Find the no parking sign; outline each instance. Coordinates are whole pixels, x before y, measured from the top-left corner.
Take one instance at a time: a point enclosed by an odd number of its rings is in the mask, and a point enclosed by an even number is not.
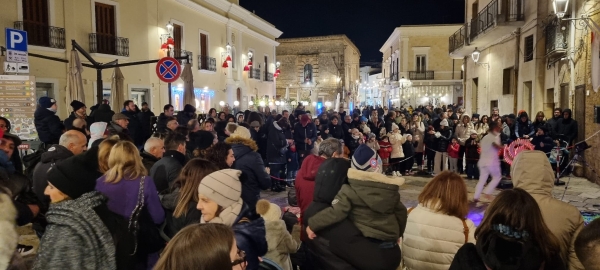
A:
[[[175,58],[169,57],[164,57],[157,62],[156,69],[156,74],[160,80],[167,83],[171,83],[177,80],[180,76],[182,71],[181,67],[179,63]]]

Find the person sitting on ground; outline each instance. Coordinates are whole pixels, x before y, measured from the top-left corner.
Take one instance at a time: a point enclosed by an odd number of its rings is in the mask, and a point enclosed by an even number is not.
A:
[[[502,191],[488,207],[482,222],[475,231],[476,244],[468,243],[462,246],[455,255],[449,270],[459,270],[470,269],[475,270],[502,269],[536,270],[540,269],[553,270],[567,270],[565,262],[561,254],[559,241],[545,224],[539,207],[534,198],[525,191],[519,188],[514,189]]]
[[[202,213],[201,223],[217,223],[229,226],[233,229],[238,247],[246,253],[246,259],[248,263],[247,270],[259,270],[259,257],[264,255],[267,251],[268,247],[265,235],[265,226],[263,218],[251,219],[253,215],[250,211],[248,205],[242,200],[242,184],[239,179],[242,173],[240,170],[225,169],[211,173],[202,179],[198,188],[198,193],[199,199],[197,207]]]
[[[550,230],[558,239],[561,257],[565,259],[568,269],[584,269],[577,257],[574,248],[574,240],[578,233],[584,226],[583,219],[578,209],[570,204],[554,198],[552,194],[555,178],[554,173],[547,157],[542,151],[524,151],[519,153],[513,162],[511,169],[512,180],[515,188],[523,189],[533,197],[537,203],[542,214],[543,220]]]
[[[163,140],[155,137],[151,137],[144,143],[144,148],[140,155],[142,159],[142,162],[147,171],[150,172],[152,167],[157,161],[161,159],[165,151],[164,144]]]
[[[209,270],[224,269],[241,270],[245,269],[247,265],[245,252],[237,247],[237,242],[231,229],[227,226],[220,224],[200,224],[187,226],[173,238],[163,252],[160,259],[153,270]]]
[[[600,219],[596,219],[591,222],[579,232],[574,244],[575,248],[574,248],[577,256],[586,270],[600,270]]]
[[[467,188],[463,179],[456,173],[445,171],[436,176],[427,184],[419,195],[418,200],[419,204],[414,208],[409,209],[408,219],[402,242],[403,260],[408,269],[437,269],[444,270],[449,268],[455,253],[466,243],[475,243],[474,233],[475,225],[471,220],[466,218],[469,209]]]
[[[199,201],[197,189],[202,179],[209,174],[218,170],[218,167],[208,160],[196,158],[189,161],[182,170],[179,176],[173,186],[173,191],[162,197],[161,202],[166,211],[166,224],[164,231],[167,236],[172,238],[175,234],[188,225],[200,222],[202,214],[196,207]]]
[[[291,234],[287,230],[285,222],[281,219],[282,213],[281,209],[278,205],[271,203],[265,199],[261,199],[257,203],[256,207],[257,211],[265,221],[266,238],[268,246],[268,250],[264,257],[271,260],[285,270],[293,270],[289,253],[296,253],[300,245],[293,239]]]
[[[351,256],[361,258],[366,261],[370,261],[371,269],[396,269],[401,262],[400,249],[397,242],[404,232],[407,220],[407,210],[400,200],[399,186],[404,184],[404,179],[397,177],[389,177],[382,174],[382,164],[375,151],[363,144],[357,149],[352,157],[351,167],[348,171],[348,184],[344,184],[333,201],[331,206],[322,210],[310,217],[306,231],[309,238],[314,239],[321,230],[348,218],[360,231],[364,237],[368,238],[380,248],[376,249],[356,249]]]

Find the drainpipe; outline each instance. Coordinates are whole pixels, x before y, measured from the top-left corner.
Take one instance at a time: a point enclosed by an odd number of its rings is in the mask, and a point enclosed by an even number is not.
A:
[[[514,70],[513,69],[514,75],[514,79],[513,86],[515,90],[515,93],[513,93],[514,107],[513,106],[515,115],[516,114],[518,110],[518,90],[517,92],[518,86],[519,65],[520,63],[520,49],[521,33],[521,29],[520,27],[515,30],[515,38],[516,42]]]
[[[575,23],[570,23],[570,34],[569,41],[571,49],[570,50],[568,59],[569,65],[570,74],[569,91],[568,93],[569,97],[567,100],[568,104],[560,104],[561,108],[569,108],[570,98],[571,94],[574,90],[575,86],[575,67],[574,63],[575,49],[574,50],[575,44]],[[576,18],[576,1],[571,1],[571,18]]]

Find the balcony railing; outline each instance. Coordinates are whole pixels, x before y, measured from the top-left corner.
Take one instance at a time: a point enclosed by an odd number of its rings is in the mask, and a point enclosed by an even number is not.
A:
[[[412,80],[434,80],[434,71],[409,71],[409,79]]]
[[[569,31],[570,27],[568,26],[569,21],[559,21],[557,18],[545,27],[546,55],[557,54],[565,53],[567,51],[568,43]]]
[[[273,73],[267,73],[265,79],[265,81],[272,81],[274,80]]]
[[[98,33],[89,33],[90,51],[92,53],[98,53],[129,57],[129,42],[128,38],[119,37],[111,35]]]
[[[479,12],[477,16],[471,19],[470,32],[470,40],[472,41],[477,38],[478,35],[493,27],[498,23],[506,22],[523,21],[524,19],[524,0],[494,0]]]
[[[198,69],[201,70],[205,70],[209,71],[216,72],[216,58],[211,57],[207,56],[199,55],[198,58]]]
[[[392,73],[389,78],[390,83],[396,81],[398,81],[398,73]]]
[[[22,30],[27,32],[28,40],[28,44],[31,45],[47,47],[59,49],[65,49],[65,29],[61,28],[38,23],[30,22],[16,21],[13,25],[15,29]]]
[[[172,55],[176,57],[187,56],[188,58],[187,60],[183,59],[179,60],[180,65],[184,65],[188,63],[188,62],[193,65],[193,54],[191,51],[174,49],[172,53]]]
[[[261,73],[259,68],[253,68],[251,67],[248,74],[249,76],[249,78],[254,79],[260,80],[261,78]]]
[[[468,26],[469,25],[465,24],[463,26],[452,35],[449,38],[449,53],[451,53],[457,49],[460,48],[466,44],[467,38],[466,40]]]

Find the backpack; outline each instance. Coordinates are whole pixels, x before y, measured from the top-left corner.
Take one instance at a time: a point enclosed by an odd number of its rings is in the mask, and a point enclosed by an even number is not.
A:
[[[43,153],[47,152],[47,150],[46,145],[42,143],[39,147],[34,153],[28,154],[22,157],[22,161],[25,168],[24,172],[25,176],[29,179],[33,179],[33,173],[36,166],[41,160],[41,157]]]

